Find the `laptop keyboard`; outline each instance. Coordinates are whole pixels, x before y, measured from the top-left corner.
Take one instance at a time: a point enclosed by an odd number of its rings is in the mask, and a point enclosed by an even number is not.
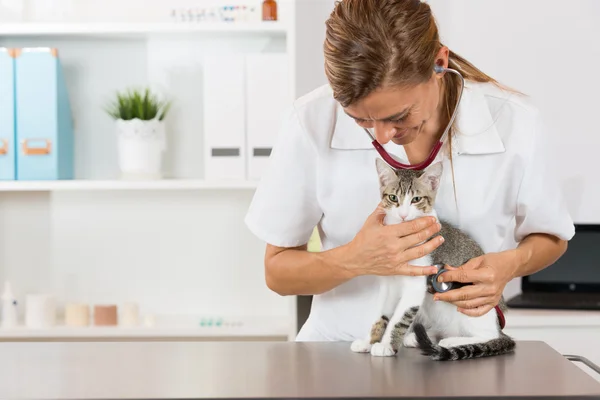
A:
[[[600,310],[600,293],[523,293],[507,301],[507,306],[515,308],[557,309],[584,310]]]

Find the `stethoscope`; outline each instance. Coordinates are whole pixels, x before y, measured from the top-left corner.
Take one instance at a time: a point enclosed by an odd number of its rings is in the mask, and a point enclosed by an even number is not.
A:
[[[421,170],[426,168],[435,160],[447,137],[449,131],[452,126],[458,110],[458,106],[461,100],[464,87],[464,77],[456,70],[435,65],[433,70],[437,73],[449,72],[455,74],[460,77],[461,84],[459,92],[458,101],[449,123],[440,139],[433,148],[427,159],[420,163],[415,165],[401,163],[393,158],[381,145],[366,127],[364,129],[372,140],[372,144],[386,163],[396,169]]]
[[[449,271],[449,270],[445,268],[443,264],[436,264],[432,266],[437,267],[438,271],[434,274],[428,275],[427,278],[427,286],[428,292],[432,294],[436,292],[438,293],[442,293],[462,287],[467,285],[471,285],[473,283],[449,282],[438,282],[438,277],[442,274]]]

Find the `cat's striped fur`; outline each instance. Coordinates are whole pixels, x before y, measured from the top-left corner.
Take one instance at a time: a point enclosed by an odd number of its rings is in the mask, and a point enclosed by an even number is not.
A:
[[[403,316],[401,320],[395,325],[391,333],[391,344],[393,349],[397,352],[400,347],[401,347],[406,333],[412,324],[418,312],[419,307],[411,307]]]

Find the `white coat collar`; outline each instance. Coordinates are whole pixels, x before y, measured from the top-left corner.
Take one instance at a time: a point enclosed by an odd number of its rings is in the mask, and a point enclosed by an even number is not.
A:
[[[453,151],[458,154],[487,154],[500,153],[505,151],[503,143],[498,133],[483,90],[478,83],[466,81],[456,120],[457,132],[452,139]],[[331,149],[373,149],[370,139],[362,128],[344,112],[342,107],[337,103],[334,129],[331,140]],[[383,146],[388,150],[395,145],[391,142]]]

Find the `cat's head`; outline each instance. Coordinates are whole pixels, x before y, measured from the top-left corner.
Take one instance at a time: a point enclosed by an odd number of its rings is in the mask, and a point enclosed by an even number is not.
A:
[[[376,165],[379,179],[382,204],[386,211],[386,223],[398,223],[411,220],[425,216],[437,216],[434,206],[436,196],[443,170],[442,163],[438,162],[431,165],[424,170],[395,170],[381,159],[377,158]]]

